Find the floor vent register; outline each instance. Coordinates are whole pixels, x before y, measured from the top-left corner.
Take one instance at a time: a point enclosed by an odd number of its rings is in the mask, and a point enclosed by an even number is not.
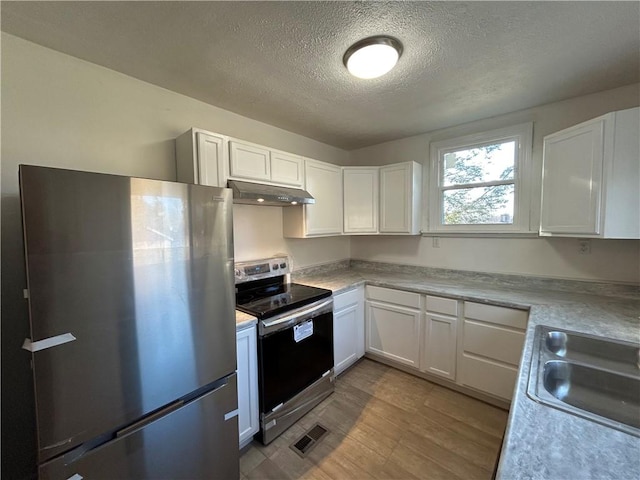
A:
[[[319,424],[316,424],[311,428],[300,438],[290,446],[293,451],[303,458],[313,449],[328,432],[329,430]]]

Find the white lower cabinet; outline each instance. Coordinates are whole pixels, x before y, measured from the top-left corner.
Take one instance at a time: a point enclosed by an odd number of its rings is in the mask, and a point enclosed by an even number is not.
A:
[[[464,315],[461,351],[459,361],[459,383],[506,400],[511,400],[517,377],[518,367],[522,351],[528,315],[526,311],[471,302],[464,302]]]
[[[415,293],[372,286],[367,288],[366,317],[366,351],[417,369],[419,365],[419,357],[421,314],[421,296]]]
[[[426,312],[424,318],[423,341],[420,370],[454,381],[456,380],[457,334],[458,318],[457,320],[458,301],[440,297],[426,296]]]
[[[374,286],[367,286],[365,308],[365,350],[374,357],[382,357],[390,362],[429,375],[434,381],[436,375],[452,386],[464,387],[464,391],[472,395],[474,391],[489,395],[480,397],[486,399],[494,398],[500,405],[511,399],[517,376],[528,318],[528,311],[428,295],[424,296],[417,293]]]
[[[364,288],[360,287],[335,296],[334,301],[333,327],[334,347],[334,370],[336,375],[342,372],[364,355]]]
[[[240,449],[252,440],[254,434],[258,432],[259,425],[258,389],[257,366],[257,349],[256,326],[254,325],[237,332],[237,373],[238,395],[238,415],[239,437]]]

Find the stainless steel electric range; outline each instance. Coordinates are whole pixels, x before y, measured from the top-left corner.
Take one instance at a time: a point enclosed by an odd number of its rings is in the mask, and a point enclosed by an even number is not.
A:
[[[236,263],[235,268],[236,296],[236,308],[258,318],[258,364],[260,419],[260,431],[256,437],[265,445],[269,443],[334,391],[333,325],[333,303],[331,290],[287,282],[290,271],[289,260],[286,256],[248,262]]]

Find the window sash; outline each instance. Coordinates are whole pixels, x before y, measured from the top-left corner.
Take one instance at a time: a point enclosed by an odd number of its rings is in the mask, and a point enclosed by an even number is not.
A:
[[[505,128],[432,143],[431,148],[431,165],[428,195],[424,196],[429,202],[425,220],[426,232],[437,233],[447,232],[466,233],[527,233],[532,232],[529,225],[530,208],[529,185],[524,182],[530,179],[532,139],[532,122]],[[444,191],[482,187],[489,187],[498,185],[514,185],[514,207],[512,223],[492,223],[448,224],[444,223]],[[489,181],[444,185],[444,158],[446,154],[464,150],[511,142],[514,141],[514,165],[513,178],[503,180],[499,179]]]
[[[478,149],[490,146],[514,142],[514,150],[513,165],[514,169],[512,178],[506,179],[512,183],[516,180],[518,162],[518,158],[520,147],[520,141],[519,136],[512,136],[468,145],[461,145],[438,150],[438,166],[439,170],[438,177],[438,186],[444,188],[449,187],[444,185],[445,169],[444,165],[445,161],[445,156],[449,154],[467,150]],[[463,185],[460,183],[456,183],[455,185]]]

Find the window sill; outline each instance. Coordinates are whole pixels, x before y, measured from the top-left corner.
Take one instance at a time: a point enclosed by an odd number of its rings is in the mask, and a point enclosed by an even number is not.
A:
[[[420,236],[427,237],[456,237],[465,238],[463,237],[472,238],[541,238],[537,232],[462,232],[440,231],[422,231]]]

